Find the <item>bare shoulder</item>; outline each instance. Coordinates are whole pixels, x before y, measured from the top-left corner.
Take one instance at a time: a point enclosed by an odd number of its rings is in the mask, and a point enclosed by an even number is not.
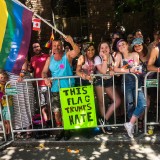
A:
[[[134,56],[138,56],[140,55],[136,52],[135,52],[130,53]]]
[[[154,58],[152,57],[158,57],[159,52],[159,48],[157,47],[153,47],[155,48],[152,48],[150,56],[150,57]]]
[[[152,51],[154,51],[158,53],[159,51],[159,47],[154,47],[153,46]]]
[[[113,54],[113,57],[116,59],[122,59],[122,54],[120,52],[116,52],[118,53]]]
[[[122,54],[119,52],[117,52],[114,56],[114,58],[115,62],[114,67],[120,67],[120,65],[122,61]]]

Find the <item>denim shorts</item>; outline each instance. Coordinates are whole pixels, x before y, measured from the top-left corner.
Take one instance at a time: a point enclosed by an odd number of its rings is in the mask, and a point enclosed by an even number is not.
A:
[[[103,87],[107,88],[113,86],[113,78],[108,78],[110,79],[103,79]],[[94,85],[95,86],[102,86],[102,78],[101,77],[97,77],[95,82]]]

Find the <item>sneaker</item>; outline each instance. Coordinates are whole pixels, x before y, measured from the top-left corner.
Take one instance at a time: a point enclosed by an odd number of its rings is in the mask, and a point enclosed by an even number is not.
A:
[[[55,137],[55,140],[58,141],[62,139],[63,136],[64,138],[64,132],[65,131],[62,130],[58,131],[58,132]]]
[[[105,125],[109,125],[108,121],[105,120],[105,123],[103,118],[99,118],[99,121],[100,125],[103,125],[101,128],[103,132],[104,133],[111,134],[109,135],[113,134],[112,130],[110,126],[103,126]]]
[[[64,139],[65,141],[69,140],[71,136],[71,132],[68,130],[66,131],[64,131]]]
[[[132,138],[133,138],[134,128],[130,123],[124,123],[124,126],[127,131],[129,137]]]

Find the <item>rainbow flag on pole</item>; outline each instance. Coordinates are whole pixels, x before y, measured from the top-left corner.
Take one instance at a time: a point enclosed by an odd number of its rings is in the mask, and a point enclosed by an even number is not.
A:
[[[0,0],[0,51],[0,68],[10,72],[17,73],[19,73],[24,62],[28,52],[31,34],[32,26],[32,12],[15,2],[17,1],[9,0]]]
[[[54,35],[52,31],[50,39],[51,40],[47,41],[47,43],[45,45],[46,48],[51,48],[52,44],[53,39],[54,41]]]

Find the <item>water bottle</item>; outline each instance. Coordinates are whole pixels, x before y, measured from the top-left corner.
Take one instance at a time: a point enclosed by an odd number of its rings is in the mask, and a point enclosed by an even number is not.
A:
[[[140,74],[142,73],[142,66],[140,65],[135,67],[136,71],[135,73]]]
[[[153,126],[148,126],[148,134],[151,135],[155,132],[154,131],[153,132],[154,128]]]
[[[97,127],[93,129],[93,134],[96,135],[101,133],[101,129],[98,127]]]

